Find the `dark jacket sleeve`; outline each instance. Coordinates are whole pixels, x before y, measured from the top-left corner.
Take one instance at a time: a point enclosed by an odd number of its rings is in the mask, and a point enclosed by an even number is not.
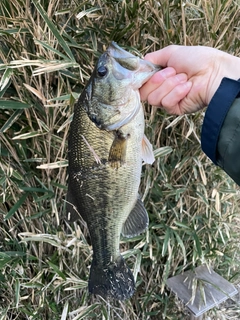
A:
[[[218,89],[210,102],[206,112],[203,124],[201,138],[202,149],[213,162],[220,167],[240,186],[240,81],[233,80],[228,78],[223,78],[223,79]]]

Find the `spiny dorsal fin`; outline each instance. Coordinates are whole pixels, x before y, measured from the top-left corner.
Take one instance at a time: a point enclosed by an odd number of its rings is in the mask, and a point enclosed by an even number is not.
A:
[[[149,141],[145,135],[144,136],[142,142],[142,158],[144,162],[148,164],[152,164],[155,160],[153,150],[152,145]]]
[[[143,203],[139,197],[134,208],[133,208],[128,217],[124,223],[122,229],[122,235],[130,238],[138,235],[146,230],[148,226],[149,222],[148,214],[145,208]]]

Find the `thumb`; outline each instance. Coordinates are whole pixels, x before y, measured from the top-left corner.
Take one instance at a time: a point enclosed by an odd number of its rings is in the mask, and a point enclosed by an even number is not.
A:
[[[145,59],[155,64],[162,65],[160,66],[165,67],[170,66],[169,63],[170,58],[175,51],[179,49],[177,48],[180,46],[175,45],[171,45],[164,48],[154,52],[146,54],[144,58]]]

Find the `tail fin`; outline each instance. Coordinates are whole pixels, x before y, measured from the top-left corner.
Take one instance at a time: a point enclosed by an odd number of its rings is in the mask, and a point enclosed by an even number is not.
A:
[[[134,294],[135,288],[135,284],[132,272],[131,272],[121,255],[114,262],[110,262],[107,266],[99,266],[93,258],[93,261],[91,267],[89,281],[89,293],[99,295],[106,299],[125,300],[129,298]]]

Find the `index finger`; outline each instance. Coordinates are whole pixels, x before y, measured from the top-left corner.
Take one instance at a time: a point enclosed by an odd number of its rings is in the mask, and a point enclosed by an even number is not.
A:
[[[146,54],[144,58],[145,59],[155,64],[160,65],[163,67],[165,67],[169,66],[168,62],[169,62],[171,55],[177,50],[179,46],[175,45],[171,45],[164,48],[151,53]]]

